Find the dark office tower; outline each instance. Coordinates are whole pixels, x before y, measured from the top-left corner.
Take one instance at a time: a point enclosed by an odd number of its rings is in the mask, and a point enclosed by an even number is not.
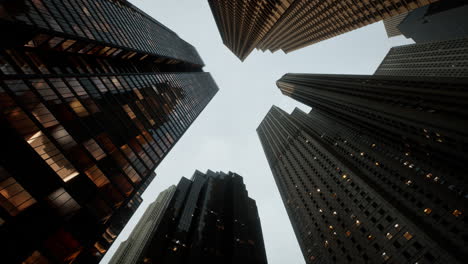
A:
[[[328,1],[314,0],[266,0],[258,1],[236,0],[208,0],[224,44],[238,57],[243,61],[254,48],[274,52],[280,49],[287,53],[362,27],[375,22],[395,16],[436,1],[438,0],[395,0],[355,1],[333,0]]]
[[[412,38],[417,43],[448,40],[463,38],[468,38],[468,19],[466,19],[468,12],[468,2],[465,0],[443,0],[414,10],[398,25],[398,29],[408,38]]]
[[[466,185],[459,184],[460,179],[446,171],[446,162],[431,158],[434,151],[420,146],[410,138],[400,139],[398,133],[399,128],[389,129],[376,122],[365,123],[358,117],[366,118],[366,112],[355,113],[348,108],[349,115],[340,114],[340,107],[336,106],[336,112],[315,108],[308,114],[296,109],[291,115],[274,106],[262,122],[257,130],[272,171],[307,263],[463,263],[466,256],[467,230],[466,219]]]
[[[267,263],[260,222],[255,201],[249,197],[241,176],[231,172],[226,173],[208,171],[205,175],[197,170],[190,181],[183,177],[177,187],[172,187],[160,194],[156,202],[151,205],[130,236],[127,241],[123,242],[110,262],[112,264],[131,264],[135,263],[164,264],[202,263],[263,264]]]
[[[404,13],[397,15],[383,20],[383,22],[388,38],[397,36],[402,35],[402,34],[398,28],[397,28],[400,23],[404,20],[408,13]]]
[[[442,77],[468,77],[468,38],[459,39],[444,41],[433,42],[413,44],[395,47],[391,48],[382,62],[376,71],[374,75],[403,76],[419,76]]]
[[[0,43],[0,121],[2,130],[0,157],[0,211],[1,263],[96,263],[110,245],[141,202],[140,195],[155,176],[153,171],[208,103],[218,89],[209,74],[202,71],[203,63],[195,49],[173,32],[126,1],[96,0],[18,0],[0,2],[0,28],[2,35]]]

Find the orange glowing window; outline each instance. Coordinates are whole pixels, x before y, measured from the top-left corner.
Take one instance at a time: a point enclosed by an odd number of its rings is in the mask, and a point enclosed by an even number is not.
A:
[[[457,217],[461,216],[462,215],[462,211],[461,211],[457,209],[453,211],[452,214]]]
[[[410,240],[414,237],[413,236],[411,233],[407,232],[405,232],[403,236],[407,239],[405,240]]]
[[[48,259],[43,256],[42,255],[39,251],[37,251],[37,250],[33,252],[31,256],[30,256],[21,263],[23,264],[47,264],[51,263]]]
[[[16,215],[30,206],[36,203],[36,200],[12,177],[9,174],[3,167],[0,167],[0,204],[10,215],[14,216]]]

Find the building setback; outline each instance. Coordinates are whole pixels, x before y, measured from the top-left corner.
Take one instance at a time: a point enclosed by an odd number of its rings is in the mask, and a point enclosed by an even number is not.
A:
[[[287,53],[365,26],[369,24],[395,16],[436,1],[438,0],[404,0],[349,1],[333,0],[329,1],[281,0],[248,1],[243,0],[208,0],[215,20],[221,35],[223,42],[242,62],[254,48],[274,52],[280,49]]]
[[[307,114],[297,109],[290,115],[274,106],[262,122],[257,131],[303,253],[306,263],[462,263],[466,241],[465,197],[460,195],[460,190],[450,189],[453,181],[419,161],[416,147],[380,136],[382,129],[370,131],[354,123],[356,119],[349,119],[316,109]]]
[[[464,167],[468,161],[466,124],[468,91],[466,78],[444,78],[347,75],[305,74],[287,74],[276,83],[283,93],[313,108],[309,115],[297,110],[290,115],[275,107],[267,115],[257,130],[274,176],[293,225],[307,263],[313,263],[321,258],[325,263],[364,262],[375,263],[392,259],[393,263],[463,263],[468,236],[466,217],[468,193]]]
[[[160,194],[157,200],[148,209],[129,237],[127,241],[123,242],[110,262],[112,264],[154,263],[236,263],[263,264],[267,263],[260,222],[255,201],[249,197],[241,176],[231,172],[227,174],[220,172],[211,172],[203,173],[196,171],[191,180],[182,178],[177,187],[172,187]]]
[[[409,13],[404,13],[397,15],[383,20],[383,22],[388,38],[397,36],[402,35],[402,34],[398,28],[398,26],[405,18],[408,14]]]
[[[398,28],[405,37],[411,38],[417,43],[449,40],[463,38],[468,38],[468,21],[466,18],[468,11],[468,2],[465,0],[449,0],[447,1],[440,1],[411,11],[408,15],[398,26]]]
[[[416,76],[465,78],[468,77],[468,38],[443,41],[421,43],[392,47],[376,71],[374,75],[399,76]]]
[[[203,63],[193,46],[181,39],[173,32],[126,1],[96,0],[63,1],[55,0],[23,0],[19,1],[3,1],[0,5],[0,27],[2,34],[0,45],[0,119],[2,130],[0,157],[0,232],[3,263],[97,263],[141,202],[140,196],[155,176],[153,171],[217,92],[218,88],[209,74],[202,71]]]

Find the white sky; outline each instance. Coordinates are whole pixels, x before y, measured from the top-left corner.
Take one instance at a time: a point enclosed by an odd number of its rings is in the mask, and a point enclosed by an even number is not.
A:
[[[270,108],[274,104],[289,112],[298,106],[306,112],[309,108],[281,94],[274,82],[287,72],[305,73],[372,74],[378,66],[391,46],[413,42],[400,37],[388,39],[382,23],[380,22],[302,49],[286,55],[281,51],[275,53],[255,51],[242,63],[223,44],[210,9],[206,0],[131,0],[132,3],[174,31],[197,49],[206,65],[204,70],[210,72],[220,88],[219,92],[159,166],[156,170],[157,176],[143,195],[144,201],[104,258],[101,263],[107,263],[121,242],[125,240],[149,204],[154,201],[159,193],[173,184],[177,184],[182,176],[191,177],[195,170],[234,171],[243,177],[250,197],[256,200],[261,221],[269,264],[304,264],[304,260],[255,130]]]

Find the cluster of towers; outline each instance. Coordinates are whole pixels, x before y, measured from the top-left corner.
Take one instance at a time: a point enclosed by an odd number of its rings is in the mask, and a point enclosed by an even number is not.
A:
[[[275,83],[283,94],[311,107],[309,114],[296,108],[290,115],[274,105],[257,128],[257,132],[306,262],[317,263],[463,263],[468,256],[467,179],[465,170],[468,159],[468,42],[467,2],[462,0],[258,0],[207,0],[224,43],[242,62],[254,49],[290,52],[382,20],[389,36],[404,35],[417,43],[392,48],[373,75],[286,74]],[[98,263],[141,203],[141,195],[155,177],[155,169],[216,94],[218,88],[194,47],[168,28],[125,0],[6,0],[0,2],[0,122],[2,131],[0,157],[0,262],[11,264]],[[118,249],[110,263],[267,263],[260,222],[255,201],[249,197],[241,176],[234,173],[196,171],[191,180],[182,178],[177,186],[171,186],[151,204],[130,236]]]

